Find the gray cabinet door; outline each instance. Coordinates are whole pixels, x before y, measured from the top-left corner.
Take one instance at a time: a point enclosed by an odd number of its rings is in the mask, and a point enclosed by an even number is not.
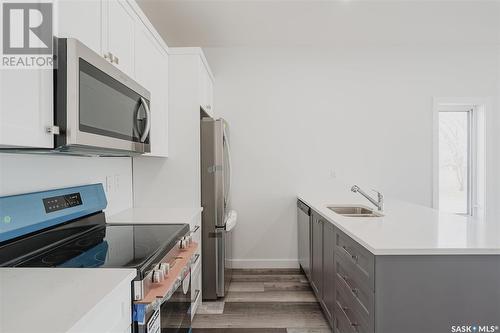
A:
[[[327,318],[333,326],[333,316],[335,304],[335,262],[334,258],[335,246],[335,229],[333,225],[327,221],[323,221],[323,280],[323,303]]]
[[[312,286],[319,300],[322,300],[323,278],[323,223],[319,215],[313,212],[312,233],[312,244],[311,248],[312,254],[312,259],[311,282]]]
[[[310,251],[311,247],[311,225],[310,208],[304,204],[299,200],[297,203],[297,209],[298,231],[298,257],[300,266],[303,270],[308,280],[312,279],[311,278],[310,265],[310,259],[311,255]]]

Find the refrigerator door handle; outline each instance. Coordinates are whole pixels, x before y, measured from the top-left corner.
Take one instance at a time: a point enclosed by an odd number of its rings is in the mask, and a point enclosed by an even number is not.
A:
[[[224,192],[224,196],[225,204],[229,207],[232,176],[232,165],[230,147],[229,140],[225,123],[223,123],[223,141],[225,157],[227,158],[227,170],[224,171],[227,173],[227,190],[225,194]]]
[[[232,230],[236,226],[237,222],[237,213],[235,210],[231,210],[229,213],[224,225],[222,226],[216,226],[215,231],[215,233],[219,233],[228,232]]]

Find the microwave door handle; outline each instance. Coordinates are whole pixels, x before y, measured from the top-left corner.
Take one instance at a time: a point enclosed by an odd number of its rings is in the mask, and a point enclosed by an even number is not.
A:
[[[146,138],[148,137],[151,127],[151,114],[149,106],[146,101],[143,97],[141,97],[141,101],[145,109],[146,113],[146,122],[145,129],[140,139],[141,142],[145,142]]]

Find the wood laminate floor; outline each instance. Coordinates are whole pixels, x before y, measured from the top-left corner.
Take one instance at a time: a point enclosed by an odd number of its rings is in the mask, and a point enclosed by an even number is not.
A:
[[[211,302],[204,302],[200,307],[193,321],[193,333],[332,333],[328,323],[304,275],[297,269],[254,270],[233,270],[233,277],[228,293],[223,301]]]

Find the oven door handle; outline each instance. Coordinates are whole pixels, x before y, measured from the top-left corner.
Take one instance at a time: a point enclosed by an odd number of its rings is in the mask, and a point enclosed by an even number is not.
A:
[[[141,102],[145,109],[146,113],[146,122],[145,129],[140,139],[141,142],[144,143],[148,136],[151,128],[151,115],[150,108],[146,100],[142,97],[140,98]]]

